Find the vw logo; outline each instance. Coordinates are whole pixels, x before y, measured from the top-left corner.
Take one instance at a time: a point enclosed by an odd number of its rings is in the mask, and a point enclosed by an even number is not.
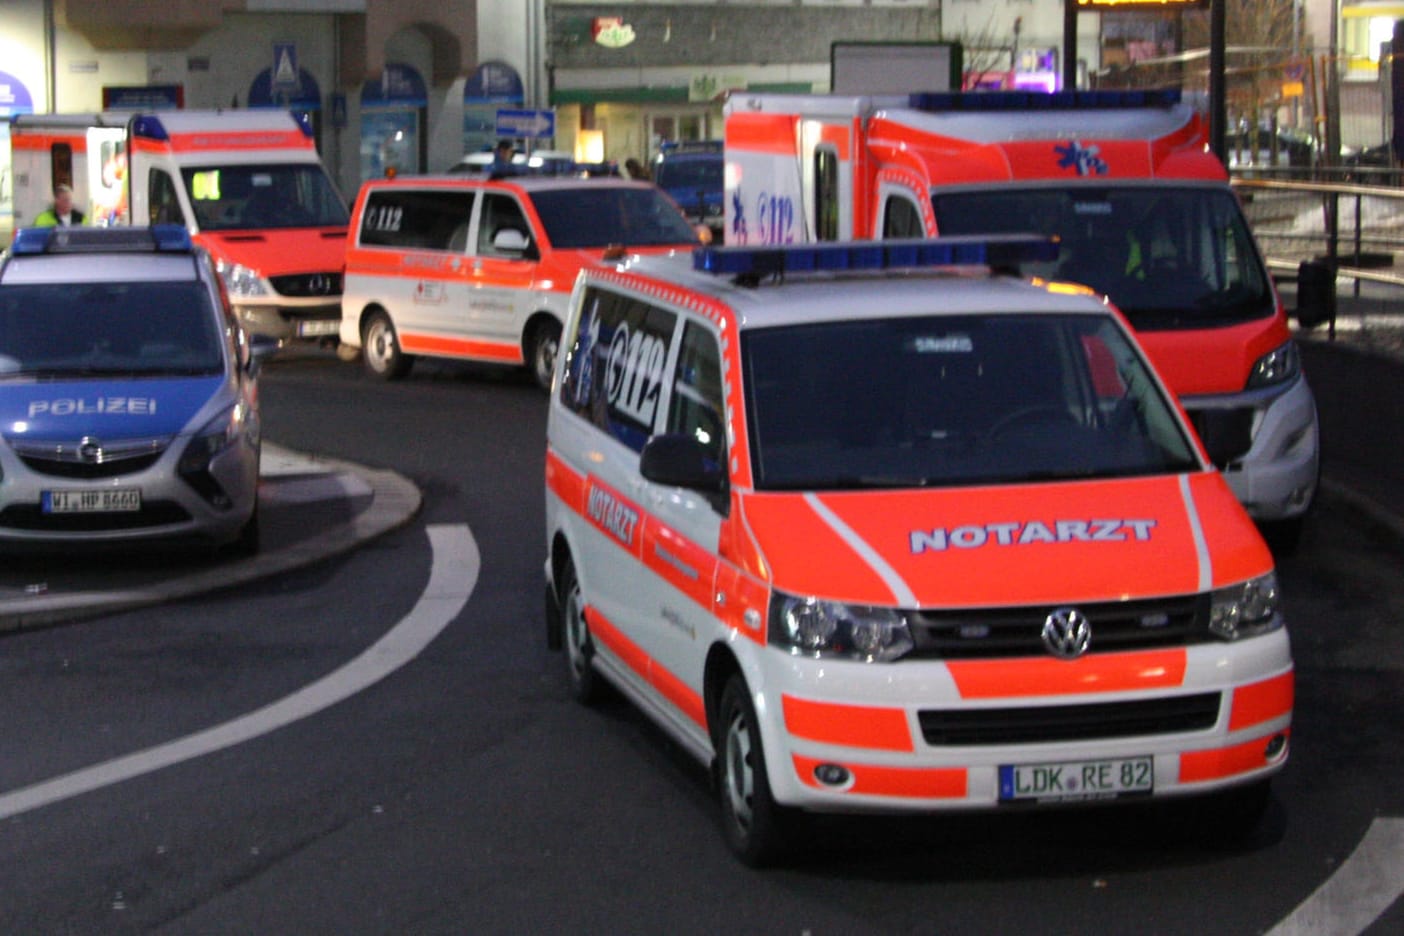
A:
[[[1083,613],[1071,608],[1059,608],[1049,614],[1044,623],[1042,631],[1042,639],[1045,646],[1051,654],[1062,659],[1074,659],[1081,656],[1088,650],[1091,639],[1091,623]]]
[[[331,282],[330,277],[324,274],[313,274],[308,281],[308,292],[313,295],[327,295],[331,289]]]
[[[90,437],[84,437],[78,444],[78,454],[80,461],[86,464],[97,464],[103,461],[103,451],[101,443],[97,439]]]

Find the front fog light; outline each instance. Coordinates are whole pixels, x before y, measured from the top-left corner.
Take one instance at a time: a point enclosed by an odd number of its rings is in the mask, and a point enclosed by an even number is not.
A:
[[[1279,596],[1275,573],[1268,574],[1231,587],[1215,591],[1212,596],[1209,628],[1212,633],[1225,640],[1235,640],[1268,632],[1283,626],[1278,610]]]

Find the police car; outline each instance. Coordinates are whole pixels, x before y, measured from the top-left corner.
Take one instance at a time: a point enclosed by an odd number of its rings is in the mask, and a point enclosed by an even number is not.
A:
[[[1295,673],[1270,553],[1117,311],[1084,288],[1001,273],[1048,251],[1045,241],[952,239],[778,248],[698,248],[690,260],[638,257],[584,271],[575,288],[548,416],[545,572],[549,642],[564,649],[572,695],[589,702],[608,681],[715,772],[727,844],[748,864],[780,855],[792,820],[805,812],[999,810],[1206,794],[1201,815],[1223,832],[1252,829],[1287,758]]]
[[[39,544],[107,543],[177,538],[255,551],[258,541],[257,490],[260,448],[257,372],[261,360],[278,347],[275,339],[248,339],[234,316],[209,258],[179,225],[158,225],[150,228],[28,229],[20,231],[0,267],[0,549]]]

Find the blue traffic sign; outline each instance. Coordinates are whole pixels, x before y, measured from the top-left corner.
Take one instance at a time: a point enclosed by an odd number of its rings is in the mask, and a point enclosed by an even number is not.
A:
[[[500,137],[540,139],[554,137],[555,115],[554,110],[511,109],[498,109],[496,113],[495,133]]]

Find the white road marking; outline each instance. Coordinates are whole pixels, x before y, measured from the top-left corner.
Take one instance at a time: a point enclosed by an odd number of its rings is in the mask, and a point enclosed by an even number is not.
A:
[[[220,725],[153,747],[0,795],[0,820],[102,788],[245,742],[307,717],[355,695],[413,660],[463,609],[475,586],[480,569],[480,553],[468,527],[461,525],[427,527],[433,557],[429,581],[414,608],[381,639],[336,671],[273,703]]]
[[[1404,819],[1380,817],[1373,821],[1365,836],[1347,860],[1306,900],[1269,932],[1267,936],[1339,936],[1363,932],[1404,893]]]

